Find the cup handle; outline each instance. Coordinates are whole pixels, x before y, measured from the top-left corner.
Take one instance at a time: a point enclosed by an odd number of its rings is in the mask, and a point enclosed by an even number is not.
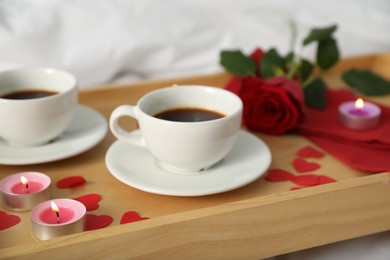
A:
[[[121,117],[129,117],[133,118],[137,120],[137,112],[138,108],[136,106],[126,105],[122,105],[116,108],[115,108],[110,117],[110,127],[111,131],[116,138],[131,144],[143,147],[146,147],[146,144],[142,135],[140,132],[131,132],[127,131],[120,127],[119,123],[118,122]]]

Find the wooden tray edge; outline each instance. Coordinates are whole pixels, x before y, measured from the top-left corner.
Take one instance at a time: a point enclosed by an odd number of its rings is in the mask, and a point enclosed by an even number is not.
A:
[[[41,241],[37,244],[24,245],[0,250],[0,258],[7,258],[27,259],[36,258],[48,258],[55,255],[57,259],[69,257],[71,252],[72,257],[108,257],[112,250],[121,251],[124,258],[140,256],[157,257],[187,256],[197,254],[190,249],[195,245],[204,255],[211,255],[217,251],[224,252],[229,251],[227,255],[241,257],[266,257],[298,250],[382,231],[389,229],[390,208],[384,206],[378,207],[372,211],[367,210],[375,205],[390,205],[390,173],[383,173],[363,177],[355,178],[320,186],[295,191],[291,191],[192,211],[165,216],[140,222],[53,239],[49,241]],[[277,239],[282,241],[288,239],[289,243],[278,243],[271,246],[265,242]],[[350,222],[346,221],[347,215],[360,214],[360,219],[352,218]],[[224,246],[235,241],[240,241],[237,245]],[[375,223],[367,225],[372,218],[376,219]],[[264,230],[264,232],[251,232],[251,230]],[[184,242],[182,234],[187,233]],[[324,230],[325,223],[326,233],[320,235]],[[148,251],[146,245],[150,246],[151,251]],[[309,236],[311,241],[306,243]]]

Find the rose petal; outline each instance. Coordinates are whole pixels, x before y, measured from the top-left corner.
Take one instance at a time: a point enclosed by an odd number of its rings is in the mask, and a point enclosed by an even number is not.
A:
[[[0,230],[4,230],[13,226],[17,225],[21,220],[19,216],[13,215],[9,215],[5,212],[4,211],[0,211]]]
[[[97,203],[101,200],[101,196],[97,194],[87,194],[73,199],[78,201],[84,204],[87,210],[88,211],[95,210],[99,208],[99,204]]]
[[[310,158],[320,158],[324,157],[325,154],[322,152],[313,148],[314,147],[309,146],[305,146],[298,150],[297,155],[301,157]]]
[[[259,48],[257,48],[251,53],[250,57],[254,60],[256,67],[256,72],[257,76],[261,76],[261,72],[260,67],[261,61],[264,54],[263,50]]]
[[[105,227],[109,225],[113,222],[113,218],[111,216],[105,215],[101,215],[87,214],[86,217],[86,225],[85,227],[86,231],[104,228]]]
[[[313,171],[317,170],[322,167],[321,166],[320,164],[313,162],[307,162],[305,159],[301,158],[295,158],[292,163],[295,170],[300,173]]]
[[[295,175],[287,171],[280,169],[271,169],[270,171],[269,169],[267,176],[264,178],[268,181],[274,182],[287,181],[291,180],[295,178]]]
[[[294,80],[285,80],[287,81],[283,82],[282,87],[283,88],[289,92],[293,97],[294,99],[298,101],[299,104],[302,108],[304,105],[304,93],[302,88],[298,82]]]
[[[264,51],[262,49],[258,48],[257,48],[251,53],[250,57],[254,60],[256,64],[260,64],[261,62],[261,60],[264,54]]]
[[[129,211],[124,213],[120,221],[120,224],[124,224],[128,223],[133,222],[144,220],[150,219],[147,217],[141,217],[137,212],[133,211]]]
[[[57,183],[57,187],[61,189],[72,188],[83,184],[87,181],[81,176],[72,176],[61,179]]]
[[[305,186],[314,186],[319,185],[320,177],[319,175],[312,174],[309,174],[305,175],[301,175],[297,176],[293,179],[291,181],[298,185]]]
[[[276,87],[280,87],[286,80],[286,78],[281,76],[275,76],[277,77],[272,77],[265,79],[264,78],[264,83],[268,85],[271,85]]]

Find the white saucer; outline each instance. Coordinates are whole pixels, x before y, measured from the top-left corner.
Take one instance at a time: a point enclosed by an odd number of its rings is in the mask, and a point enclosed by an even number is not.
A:
[[[262,176],[267,170],[271,162],[271,154],[269,149],[265,143],[253,134],[240,130],[235,146],[225,159],[214,168],[198,175],[181,175],[172,173],[165,171],[158,167],[156,161],[146,149],[128,144],[122,141],[117,140],[111,145],[106,154],[106,165],[111,174],[120,181],[130,186],[147,192],[165,195],[180,196],[199,196],[219,193],[235,189],[241,187],[250,183]]]
[[[91,148],[101,141],[106,135],[108,128],[105,118],[101,114],[94,110],[85,106],[78,105],[73,118],[69,126],[60,137],[45,145],[33,147],[10,147],[0,141],[0,164],[7,165],[22,165],[35,164],[49,162],[67,158],[81,153]]]

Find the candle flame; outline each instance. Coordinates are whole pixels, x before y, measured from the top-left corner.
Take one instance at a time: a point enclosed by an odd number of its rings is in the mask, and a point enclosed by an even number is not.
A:
[[[53,201],[51,201],[51,207],[53,211],[54,212],[55,212],[57,219],[57,223],[60,223],[60,220],[59,209],[55,202]]]
[[[51,207],[53,211],[54,212],[58,213],[59,211],[59,209],[56,203],[52,201],[51,202]]]
[[[20,178],[22,184],[24,185],[28,185],[28,179],[26,177],[22,176]]]
[[[355,108],[360,110],[361,109],[365,108],[364,107],[364,102],[362,98],[358,98],[355,103]]]
[[[176,84],[172,84],[172,87],[177,87],[179,85],[175,83]]]

